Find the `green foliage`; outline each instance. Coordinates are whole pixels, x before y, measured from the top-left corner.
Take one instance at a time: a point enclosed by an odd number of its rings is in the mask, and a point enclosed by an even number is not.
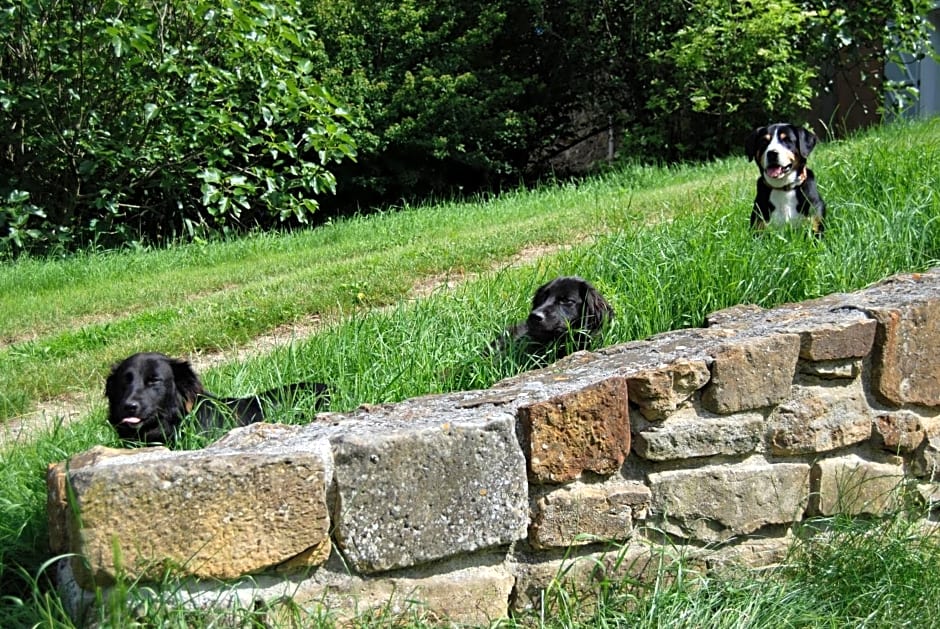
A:
[[[684,26],[671,38],[667,48],[651,52],[651,58],[657,69],[657,76],[652,79],[648,106],[652,113],[660,113],[678,127],[670,132],[679,144],[676,151],[685,152],[687,148],[715,146],[726,150],[729,136],[738,138],[748,121],[763,121],[769,116],[786,119],[809,107],[813,93],[810,82],[814,74],[810,65],[799,49],[799,41],[812,16],[791,0],[762,0],[746,1],[708,0],[692,4]]]
[[[817,92],[830,90],[837,78],[859,72],[866,88],[873,89],[879,97],[885,91],[893,97],[887,107],[893,107],[893,113],[903,110],[917,94],[916,86],[887,81],[883,74],[885,60],[902,65],[911,58],[922,59],[927,56],[937,57],[940,52],[932,48],[931,35],[934,29],[926,15],[937,5],[933,0],[880,0],[848,3],[831,0],[806,0],[805,4],[813,13],[812,27],[804,40],[807,58],[814,60],[819,73],[815,86]],[[860,106],[867,107],[869,103],[859,102]]]
[[[186,2],[179,0],[68,0],[52,3],[35,0],[1,0],[0,15],[0,147],[0,251],[41,250],[94,243],[108,245],[133,241],[143,234],[151,239],[171,238],[184,228],[193,236],[201,230],[289,219],[302,221],[317,208],[317,196],[335,190],[335,179],[327,166],[354,155],[353,141],[343,126],[347,114],[323,88],[314,73],[320,53],[314,31],[294,0],[266,2]]]

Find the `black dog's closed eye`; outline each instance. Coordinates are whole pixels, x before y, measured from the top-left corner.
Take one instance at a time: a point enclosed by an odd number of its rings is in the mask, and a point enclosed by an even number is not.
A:
[[[122,440],[152,444],[157,443],[171,444],[175,439],[181,423],[187,414],[194,412],[199,427],[204,431],[225,425],[227,419],[233,420],[236,425],[247,425],[264,419],[263,403],[275,404],[283,400],[291,399],[300,392],[307,392],[317,398],[315,407],[319,408],[329,403],[329,389],[325,384],[302,382],[271,389],[257,395],[240,398],[217,397],[206,391],[198,377],[188,362],[158,353],[138,353],[127,358],[113,367],[106,381],[105,392],[109,405],[108,420]]]
[[[613,308],[590,283],[578,277],[570,276],[557,278],[538,288],[533,299],[530,313],[527,319],[508,328],[490,348],[502,352],[512,349],[518,349],[528,355],[545,359],[559,359],[572,352],[589,348],[594,340],[614,316]]]

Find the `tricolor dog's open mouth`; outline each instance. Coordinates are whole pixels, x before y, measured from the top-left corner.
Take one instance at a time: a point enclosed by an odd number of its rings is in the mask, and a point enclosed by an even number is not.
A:
[[[792,164],[785,165],[776,165],[768,166],[765,170],[765,174],[769,177],[775,179],[779,179],[784,177],[790,172],[792,168]]]

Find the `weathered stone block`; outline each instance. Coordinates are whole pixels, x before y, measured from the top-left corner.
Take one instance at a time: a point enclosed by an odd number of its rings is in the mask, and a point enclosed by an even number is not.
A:
[[[940,406],[940,354],[937,350],[940,345],[940,299],[932,299],[924,302],[907,304],[897,308],[871,308],[870,313],[878,320],[879,329],[872,365],[872,385],[874,392],[887,402],[894,405],[919,404],[930,406]]]
[[[626,540],[632,535],[635,519],[644,518],[648,511],[651,494],[649,488],[638,481],[621,482],[586,485],[578,483],[548,491],[536,501],[530,531],[530,541],[536,548],[561,547],[589,544],[599,540]]]
[[[518,412],[523,434],[523,447],[529,462],[529,474],[533,481],[543,483],[561,483],[576,479],[586,470],[607,476],[619,470],[630,449],[630,431],[627,384],[623,377],[614,377],[578,391],[519,408]]]
[[[470,558],[436,563],[432,565],[394,571],[376,576],[353,575],[335,555],[328,563],[306,573],[286,577],[264,574],[223,583],[186,579],[174,584],[174,588],[156,589],[150,597],[151,604],[156,599],[169,608],[200,610],[200,619],[212,618],[207,612],[213,609],[218,611],[217,624],[229,627],[232,623],[234,609],[250,610],[264,604],[266,626],[286,627],[297,626],[296,609],[336,620],[339,626],[361,626],[363,614],[374,621],[369,625],[396,626],[409,623],[414,617],[422,617],[437,625],[483,626],[508,616],[508,609],[514,578],[502,556],[493,556],[483,553]],[[74,576],[67,561],[60,565],[57,578],[60,592],[65,592],[63,603],[73,619],[92,621],[81,614],[94,609],[95,595],[75,587]],[[111,588],[104,588],[102,593],[106,600],[113,594]]]
[[[645,460],[662,461],[721,455],[737,455],[754,453],[762,447],[765,429],[765,420],[760,412],[737,413],[731,416],[713,416],[691,407],[686,407],[678,411],[663,422],[651,423],[638,423],[633,444],[634,452]]]
[[[325,440],[306,444],[305,450],[241,451],[209,448],[201,451],[171,452],[159,447],[117,457],[93,450],[87,465],[78,460],[67,469],[67,480],[75,502],[69,505],[70,522],[69,543],[72,551],[82,556],[73,562],[78,582],[85,587],[113,582],[119,570],[129,578],[158,579],[167,566],[196,577],[224,579],[264,571],[305,552],[311,562],[324,561],[330,550],[329,521],[326,503],[327,471],[329,467],[329,447]]]
[[[693,469],[658,472],[649,474],[649,483],[653,496],[652,503],[653,515],[662,519],[662,527],[668,533],[690,539],[707,542],[722,541],[734,536],[750,533],[766,525],[790,523],[801,519],[806,508],[809,492],[809,465],[800,463],[769,464],[762,462],[746,462],[741,464],[708,466]]]
[[[861,372],[861,359],[847,359],[845,360],[815,361],[801,361],[798,366],[798,370],[801,375],[809,376],[823,380],[851,380],[857,378]]]
[[[489,548],[525,538],[528,524],[528,498],[525,463],[515,435],[515,417],[508,412],[496,410],[464,411],[462,415],[452,409],[449,421],[445,421],[442,407],[412,421],[372,428],[363,423],[356,430],[338,431],[333,437],[336,496],[334,515],[335,538],[349,563],[359,572],[370,573],[420,564],[461,553]]]
[[[914,452],[923,442],[926,436],[926,430],[920,417],[908,411],[900,411],[893,413],[881,413],[874,418],[872,429],[872,442],[882,449],[897,454]]]
[[[661,419],[667,416],[688,400],[694,393],[708,382],[711,374],[704,360],[678,359],[671,363],[633,375],[627,376],[627,381],[630,401],[639,407],[641,412],[647,419],[654,420]]]
[[[575,601],[579,612],[589,613],[597,601],[598,590],[605,581],[617,583],[629,578],[643,583],[668,582],[675,575],[680,558],[684,573],[705,572],[704,552],[693,548],[678,549],[674,546],[660,546],[642,540],[613,548],[607,552],[597,552],[576,556],[569,555],[562,559],[547,559],[532,557],[527,561],[519,561],[511,566],[515,579],[514,598],[511,604],[512,612],[523,612],[542,609],[549,618],[559,611],[557,600],[550,591],[561,589]]]
[[[865,357],[871,352],[877,326],[875,321],[864,317],[861,312],[843,311],[843,320],[825,322],[799,331],[800,337],[800,358],[813,361],[827,361]]]
[[[870,439],[872,427],[872,412],[865,399],[865,394],[859,381],[854,381],[849,386],[835,387],[795,386],[791,397],[777,406],[772,412],[768,421],[769,444],[771,452],[778,455],[787,456],[831,451]]]
[[[763,337],[740,339],[723,345],[715,351],[711,380],[703,391],[702,404],[706,409],[719,414],[727,414],[770,406],[782,401],[788,394],[795,374],[800,345],[799,336],[792,334],[779,334]]]
[[[826,516],[840,513],[853,515],[864,514],[881,514],[895,507],[897,503],[897,489],[903,478],[903,466],[899,464],[870,462],[853,454],[842,457],[822,460],[815,464],[812,471],[813,500],[810,507],[814,513]]]
[[[940,435],[932,434],[928,433],[921,447],[917,452],[912,465],[912,470],[915,476],[921,477],[925,477],[932,481],[940,479]]]
[[[793,538],[790,534],[785,534],[779,537],[773,537],[745,539],[737,543],[721,546],[706,556],[705,561],[709,570],[724,570],[736,568],[764,568],[778,564],[784,561]]]

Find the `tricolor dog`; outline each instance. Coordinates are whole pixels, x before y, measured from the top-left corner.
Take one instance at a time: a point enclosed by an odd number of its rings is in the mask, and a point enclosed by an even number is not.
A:
[[[786,123],[777,123],[755,129],[745,142],[745,152],[748,159],[755,161],[760,171],[754,204],[750,219],[751,228],[760,230],[768,226],[801,225],[808,220],[816,237],[822,237],[826,207],[818,192],[813,172],[806,165],[807,159],[819,139],[805,128]]]

